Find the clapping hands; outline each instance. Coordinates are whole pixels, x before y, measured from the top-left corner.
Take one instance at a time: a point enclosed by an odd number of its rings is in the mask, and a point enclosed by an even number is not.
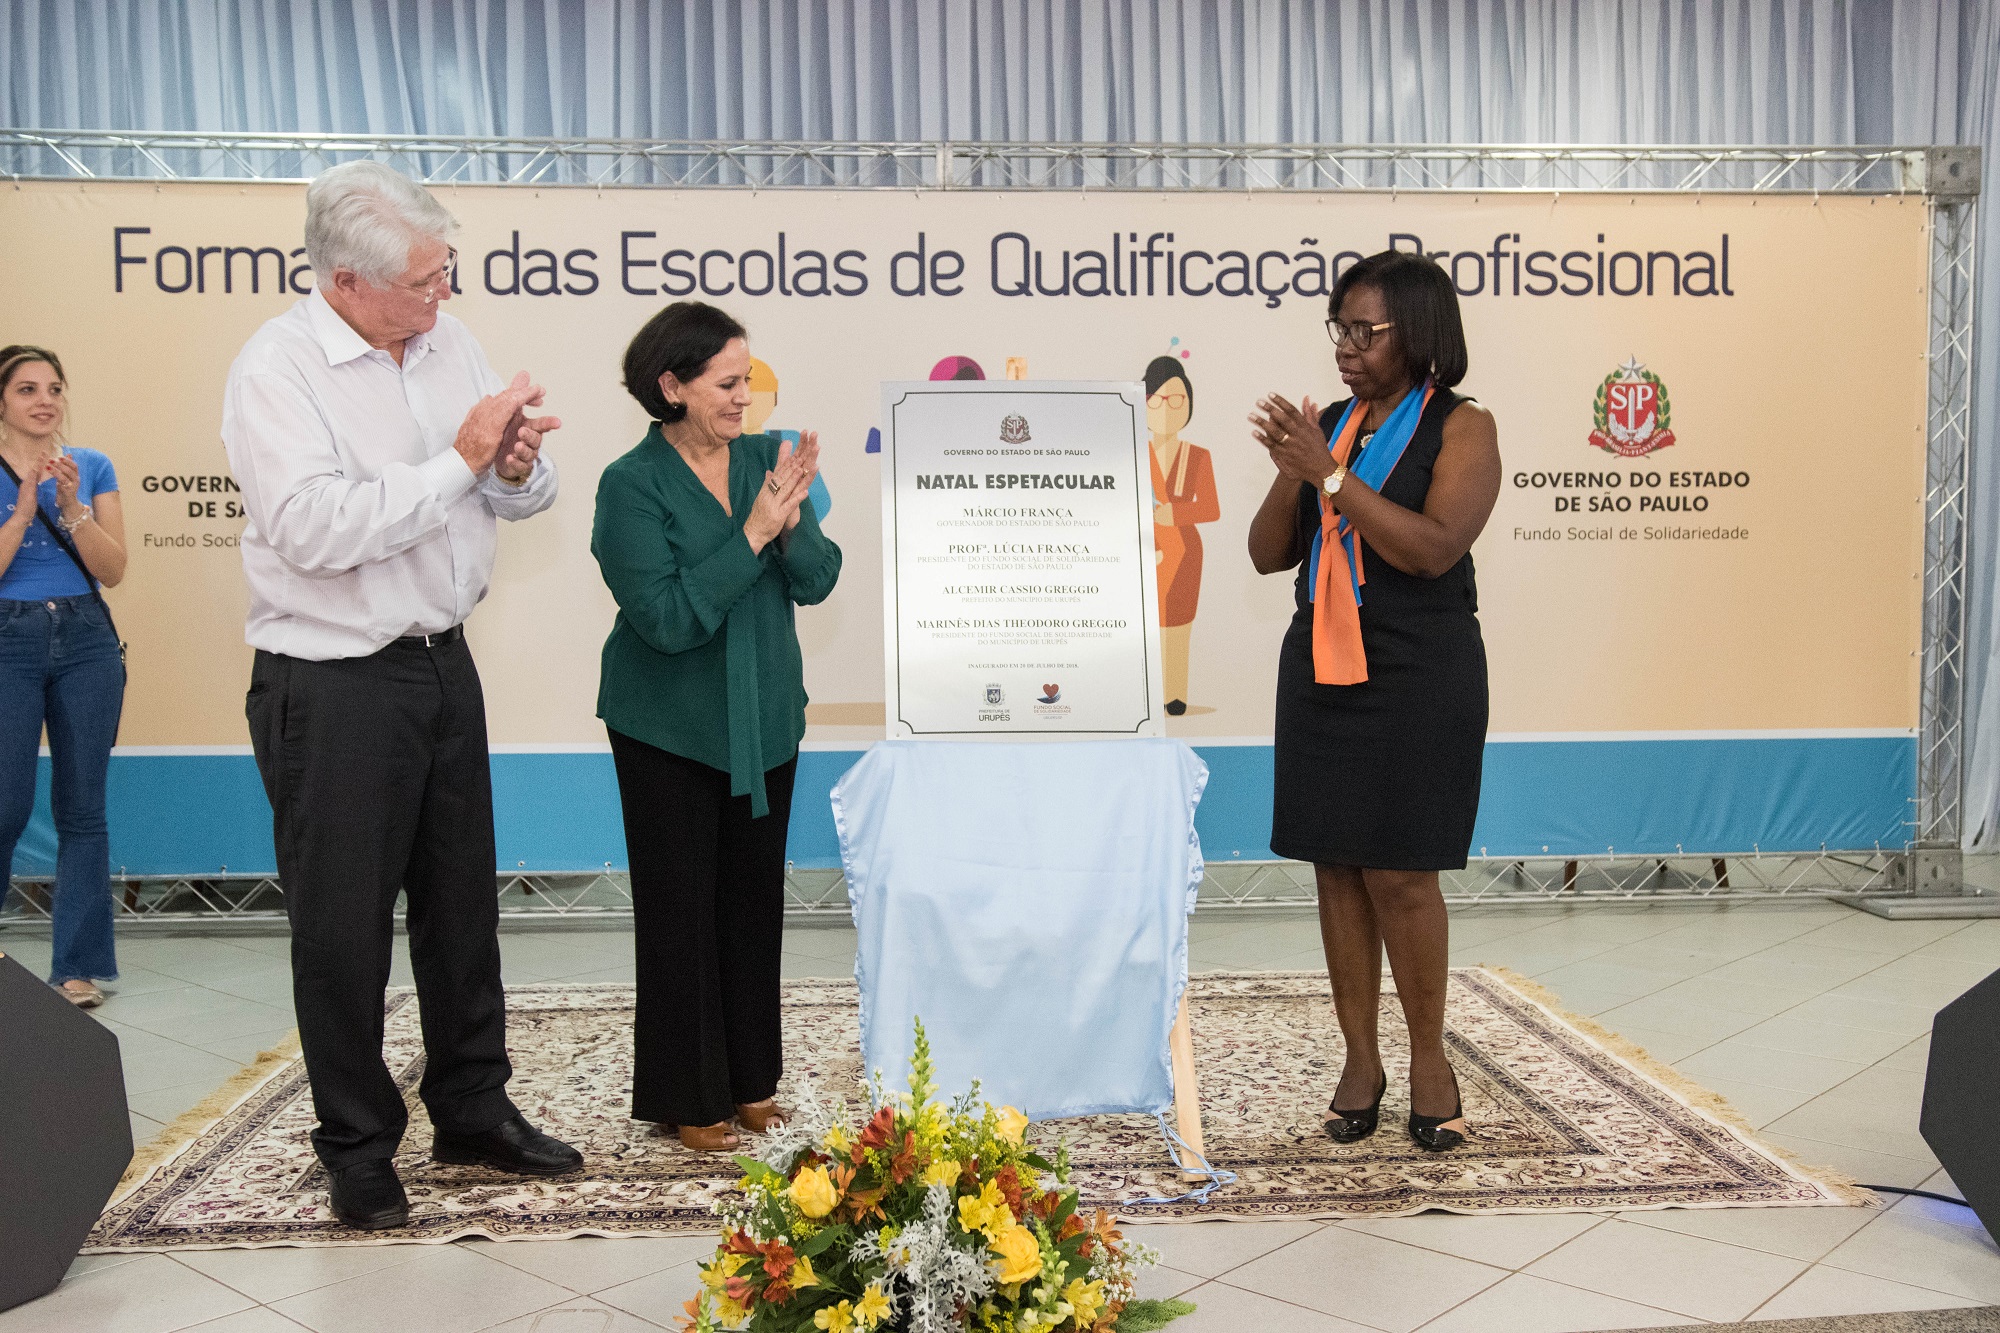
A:
[[[475,475],[482,475],[490,468],[504,481],[517,486],[525,482],[532,472],[544,437],[561,426],[560,418],[552,416],[528,417],[525,409],[542,405],[545,389],[530,382],[526,371],[518,372],[507,388],[481,399],[466,415],[453,445]]]
[[[1269,394],[1257,404],[1259,411],[1249,417],[1254,439],[1265,447],[1278,471],[1285,476],[1316,486],[1335,469],[1327,439],[1318,426],[1319,410],[1309,397],[1296,407],[1279,394]]]
[[[767,474],[745,525],[746,536],[756,550],[795,528],[800,518],[800,506],[805,500],[818,470],[819,445],[816,431],[804,431],[796,450],[789,441],[781,444],[775,465]]]

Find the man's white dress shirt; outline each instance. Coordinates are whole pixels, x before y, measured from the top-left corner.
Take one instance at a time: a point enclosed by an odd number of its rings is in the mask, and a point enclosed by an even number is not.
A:
[[[370,655],[400,636],[442,632],[463,622],[487,591],[496,547],[496,517],[518,521],[553,503],[559,485],[553,464],[540,458],[525,486],[511,487],[491,471],[477,478],[452,446],[465,416],[478,399],[504,387],[464,324],[440,311],[435,328],[406,342],[400,367],[390,353],[370,347],[316,291],[257,330],[232,365],[226,386],[221,435],[249,517],[239,543],[250,594],[246,638],[252,647],[313,661]]]

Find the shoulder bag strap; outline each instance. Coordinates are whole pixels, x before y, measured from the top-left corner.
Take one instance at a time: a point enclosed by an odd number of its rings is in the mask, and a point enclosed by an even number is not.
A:
[[[38,518],[58,545],[84,576],[91,595],[105,615],[107,622],[116,638],[117,630],[109,608],[99,590],[98,581],[85,563],[75,545],[72,537],[50,518],[37,499],[36,510]],[[4,458],[0,456],[0,468],[10,483],[18,489],[22,480]],[[120,643],[122,658],[124,646],[121,638]]]

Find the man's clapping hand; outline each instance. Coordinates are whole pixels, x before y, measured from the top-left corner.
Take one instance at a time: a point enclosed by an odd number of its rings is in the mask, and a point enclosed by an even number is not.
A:
[[[544,436],[562,425],[554,416],[528,417],[525,409],[540,406],[545,395],[542,386],[530,383],[528,373],[520,371],[506,389],[481,399],[466,415],[453,446],[476,476],[493,468],[503,481],[518,485],[524,482],[532,471]]]

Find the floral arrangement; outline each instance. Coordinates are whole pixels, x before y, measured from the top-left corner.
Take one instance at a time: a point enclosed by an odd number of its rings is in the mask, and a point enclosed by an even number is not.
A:
[[[908,1095],[888,1096],[871,1084],[872,1115],[856,1127],[845,1111],[806,1096],[785,1127],[767,1136],[759,1156],[739,1156],[741,1191],[717,1203],[723,1241],[701,1271],[702,1289],[687,1305],[687,1333],[748,1329],[753,1333],[959,1333],[1109,1333],[1134,1295],[1134,1273],[1157,1256],[1124,1238],[1103,1210],[1087,1221],[1080,1215],[1064,1149],[1052,1164],[1026,1144],[1027,1116],[979,1101],[977,1086],[949,1105],[937,1103],[931,1049],[918,1023]]]

